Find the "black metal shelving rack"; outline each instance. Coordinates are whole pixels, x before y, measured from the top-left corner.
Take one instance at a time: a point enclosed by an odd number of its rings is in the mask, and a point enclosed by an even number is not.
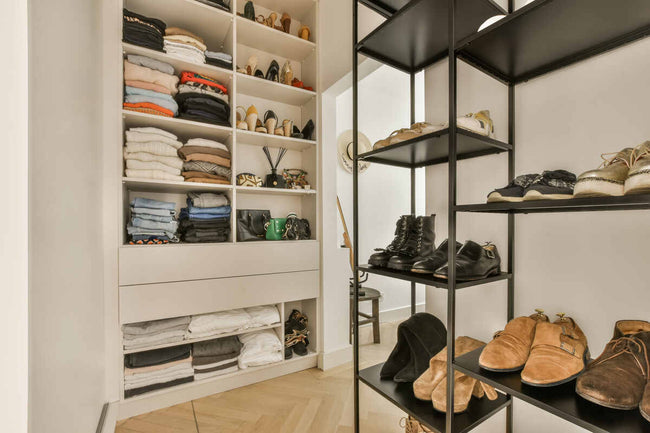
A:
[[[457,370],[490,384],[502,392],[496,401],[474,400],[464,414],[441,414],[434,411],[430,403],[416,400],[411,385],[379,379],[382,364],[359,370],[358,324],[354,323],[354,429],[359,433],[359,382],[363,383],[432,430],[438,432],[467,432],[505,407],[507,413],[506,432],[513,432],[512,398],[516,397],[593,432],[638,433],[649,431],[650,426],[637,411],[613,411],[584,401],[574,393],[572,383],[558,387],[539,389],[523,385],[518,374],[494,374],[478,368],[479,350],[454,359],[456,290],[500,280],[507,281],[507,320],[514,318],[514,236],[515,214],[590,211],[650,209],[650,194],[630,196],[513,203],[457,204],[457,161],[507,151],[509,180],[515,178],[515,89],[518,84],[621,46],[650,34],[650,3],[646,0],[536,0],[514,12],[514,0],[509,0],[509,10],[505,11],[492,0],[355,0],[353,4],[353,179],[354,317],[358,317],[358,273],[362,271],[411,282],[411,314],[415,312],[415,283],[447,289],[448,379],[447,407],[453,407],[453,371]],[[411,214],[415,213],[415,168],[449,163],[448,215],[449,263],[449,281],[359,264],[358,177],[357,161],[361,160],[407,168],[411,171]],[[375,151],[358,154],[358,59],[359,53],[410,74],[411,80],[411,123],[415,122],[415,74],[440,60],[449,59],[449,128]],[[456,239],[456,216],[458,212],[504,213],[508,215],[508,239],[507,272],[486,280],[463,283],[455,281],[455,255],[452,249]],[[459,129],[456,124],[457,76],[456,67],[458,58],[507,85],[508,89],[508,142],[504,143]],[[360,3],[383,15],[387,20],[362,40],[358,41],[358,8]],[[487,18],[498,14],[508,14],[505,18],[480,32],[475,31]]]

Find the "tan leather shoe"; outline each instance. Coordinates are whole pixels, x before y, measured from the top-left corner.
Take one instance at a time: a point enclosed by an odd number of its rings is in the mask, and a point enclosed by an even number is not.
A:
[[[612,154],[604,154],[600,156],[604,161],[598,169],[588,171],[580,175],[577,180],[574,190],[574,197],[607,196],[620,196],[624,194],[624,185],[629,173],[632,150],[631,148],[625,148],[619,152]]]
[[[536,313],[530,316],[524,316],[513,319],[507,324],[503,330],[496,333],[493,340],[485,347],[480,356],[479,361],[479,366],[485,370],[497,372],[509,372],[521,370],[524,366],[529,356],[531,347],[534,337],[537,323],[542,322],[549,322],[548,317],[543,314],[543,310],[538,309]]]
[[[486,395],[488,399],[493,400],[497,398],[497,394],[494,388],[471,377],[457,371],[454,371],[454,413],[460,413],[466,411],[472,396],[480,398]],[[431,394],[431,398],[434,409],[441,412],[446,412],[447,406],[447,379],[445,376]]]
[[[631,194],[646,193],[650,192],[650,141],[646,141],[634,149],[631,156],[631,164],[627,179],[625,181],[624,190],[624,194]]]
[[[561,313],[556,321],[552,323],[542,322],[537,324],[529,358],[521,374],[522,382],[531,386],[548,387],[565,383],[575,378],[584,370],[586,361],[589,357],[586,337],[574,320]]]
[[[639,407],[641,415],[650,423],[650,379],[646,384],[644,393],[643,398]]]
[[[590,363],[585,373],[580,376],[576,384],[576,393],[590,402],[609,408],[627,410],[636,409],[644,395],[644,387],[647,395],[648,370],[649,368],[648,353],[650,342],[650,322],[635,320],[623,320],[616,323],[612,340],[607,344],[603,352],[597,359]],[[650,399],[649,395],[646,399],[646,415]]]

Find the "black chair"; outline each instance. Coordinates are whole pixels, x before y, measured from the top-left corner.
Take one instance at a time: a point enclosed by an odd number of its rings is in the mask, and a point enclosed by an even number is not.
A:
[[[360,276],[359,285],[359,303],[368,301],[372,302],[371,314],[367,314],[360,311],[358,313],[359,317],[362,318],[358,323],[359,326],[371,323],[373,332],[373,340],[374,344],[380,344],[379,311],[379,301],[381,297],[381,293],[377,290],[372,288],[362,286],[368,279],[368,275],[363,271]],[[352,342],[352,338],[354,326],[354,283],[353,278],[350,278],[350,345]]]

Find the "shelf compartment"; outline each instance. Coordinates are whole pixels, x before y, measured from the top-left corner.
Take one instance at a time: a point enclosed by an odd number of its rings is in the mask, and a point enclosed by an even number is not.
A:
[[[302,21],[317,5],[315,0],[256,0],[255,7],[260,6],[271,11],[275,11],[279,14],[278,18],[285,12],[290,14],[292,18]]]
[[[172,118],[127,110],[122,110],[122,114],[125,124],[125,128],[147,126],[155,127],[167,130],[184,139],[197,137],[217,139],[218,140],[225,140],[232,135],[233,128],[229,127],[193,121],[177,118]]]
[[[127,43],[122,44],[124,54],[129,54],[140,55],[155,59],[169,64],[174,67],[177,76],[183,71],[189,71],[198,73],[215,79],[225,86],[231,89],[231,83],[233,71],[231,70],[207,64],[202,64],[190,62],[178,59],[165,53],[150,49]]]
[[[359,371],[359,380],[390,401],[399,408],[415,418],[429,428],[437,432],[446,432],[446,414],[435,411],[430,401],[420,401],[413,394],[412,383],[397,383],[390,380],[380,380],[380,373],[383,363]],[[491,401],[486,398],[472,400],[466,412],[454,415],[453,428],[454,433],[467,432],[512,403],[506,396],[499,394],[497,400]]]
[[[609,0],[537,0],[486,29],[459,42],[457,46],[458,57],[505,82],[519,83],[615,48],[650,34],[650,9],[646,0],[629,0],[622,3]]]
[[[407,271],[402,271],[385,268],[375,267],[363,264],[359,266],[359,270],[369,273],[412,282],[445,289],[448,288],[447,280],[438,279],[426,274],[420,274]],[[456,282],[456,288],[458,289],[491,283],[497,281],[505,280],[511,277],[509,274],[502,272],[498,275],[483,279],[474,281]]]
[[[308,190],[302,189],[291,189],[277,188],[255,187],[237,186],[236,190],[238,194],[269,195],[278,195],[298,196],[315,195],[317,190],[312,189]]]
[[[385,17],[389,18],[404,6],[409,3],[409,0],[359,0],[359,3],[367,7]]]
[[[434,165],[449,162],[449,127],[445,129],[421,136],[376,150],[360,154],[358,158],[365,161],[410,168],[414,168]],[[457,132],[457,159],[461,160],[498,153],[511,150],[511,145],[458,127]]]
[[[586,197],[563,200],[538,200],[508,203],[510,202],[461,205],[457,205],[454,209],[458,212],[506,213],[520,214],[535,213],[573,212],[590,211],[644,210],[650,208],[650,194],[638,194],[634,195],[611,197]]]
[[[237,129],[236,132],[238,143],[251,145],[275,147],[276,148],[283,147],[292,150],[302,151],[316,146],[316,141],[267,134],[244,130]]]
[[[314,52],[316,48],[316,44],[311,42],[258,23],[254,21],[241,17],[237,17],[237,43],[286,58],[298,61],[304,60]]]
[[[142,179],[123,177],[122,182],[130,191],[149,192],[178,193],[185,193],[191,191],[201,191],[206,190],[215,191],[228,191],[233,189],[233,185],[222,185],[206,183],[183,182],[146,179]]]
[[[251,96],[265,99],[296,106],[302,106],[312,99],[316,97],[316,93],[311,91],[248,75],[237,72],[237,92]]]
[[[643,419],[638,410],[628,411],[622,411],[610,409],[593,404],[583,399],[575,393],[575,380],[559,386],[545,388],[529,386],[521,382],[520,372],[504,373],[490,372],[479,368],[478,361],[482,348],[456,358],[454,365],[456,369],[466,374],[476,378],[512,396],[520,399],[592,432],[605,433],[640,433],[648,431],[648,423]]]
[[[358,43],[357,49],[362,54],[406,72],[416,72],[448,56],[448,0],[413,0]],[[465,0],[456,4],[456,42],[474,33],[485,20],[492,16],[505,13],[493,0]]]

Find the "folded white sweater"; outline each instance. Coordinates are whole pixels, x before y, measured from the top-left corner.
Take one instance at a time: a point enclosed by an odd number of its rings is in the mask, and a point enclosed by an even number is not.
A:
[[[219,149],[229,152],[228,147],[223,143],[212,140],[201,138],[193,138],[188,140],[185,146],[199,146],[212,148]]]
[[[232,310],[195,316],[192,316],[188,332],[188,338],[196,338],[230,332],[242,329],[246,329],[249,325],[251,319],[249,314],[243,309]]]
[[[178,156],[177,149],[170,145],[163,142],[156,141],[142,142],[133,142],[127,141],[125,144],[126,151],[130,153],[143,152],[156,155],[167,156]]]
[[[182,169],[183,165],[182,159],[177,156],[165,156],[157,155],[149,153],[141,152],[128,152],[125,148],[124,153],[124,160],[136,160],[144,162],[158,162],[172,168],[178,169]]]
[[[181,169],[171,167],[163,163],[155,161],[151,161],[147,162],[142,161],[133,159],[126,159],[126,166],[128,169],[139,170],[159,170],[169,174],[179,176],[181,175]]]
[[[280,361],[283,359],[282,351],[283,345],[276,333],[272,330],[265,330],[244,334],[238,337],[243,345],[238,361],[239,367],[242,369],[252,366],[257,366]]]
[[[156,141],[165,143],[177,149],[182,147],[182,143],[175,138],[177,137],[172,134],[173,138],[166,135],[166,131],[156,128],[147,128],[147,131],[143,131],[135,128],[125,131],[127,141],[132,142],[154,142]]]
[[[280,322],[280,315],[278,310],[276,306],[272,305],[266,306],[259,306],[247,308],[244,310],[251,316],[250,327],[255,327],[266,326]]]
[[[182,182],[185,180],[183,176],[178,176],[170,174],[164,171],[158,170],[150,170],[152,169],[144,170],[126,169],[125,172],[126,177],[133,178],[144,179],[161,180]]]

